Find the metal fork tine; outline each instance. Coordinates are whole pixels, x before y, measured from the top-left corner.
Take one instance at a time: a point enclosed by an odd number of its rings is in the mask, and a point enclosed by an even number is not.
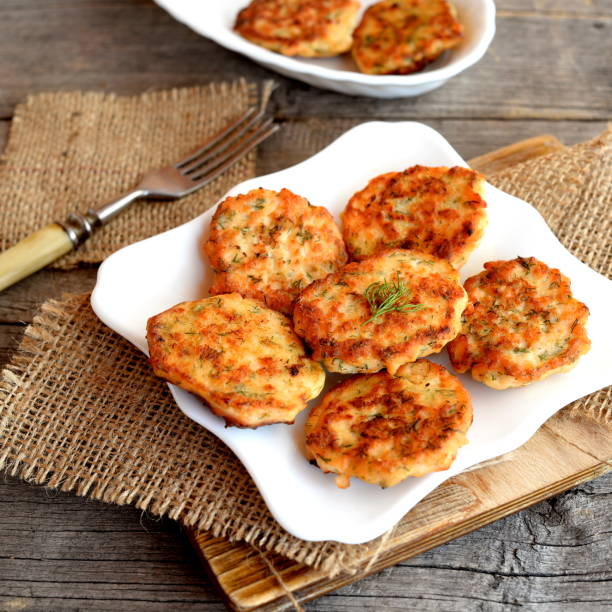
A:
[[[222,141],[242,124],[246,121],[257,111],[258,111],[258,116],[261,112],[261,108],[259,112],[257,107],[251,107],[240,117],[234,122],[228,126],[223,130],[214,136],[205,144],[200,148],[176,164],[175,165],[176,169],[180,169],[194,160],[201,157],[205,153]]]
[[[199,166],[196,171],[186,175],[186,177],[195,180],[213,170],[230,158],[236,153],[242,151],[249,143],[253,139],[257,137],[257,135],[270,126],[273,120],[272,118],[268,118],[246,135],[239,141],[233,144],[221,155],[216,156],[208,161],[204,164]]]
[[[279,129],[278,125],[272,123],[274,119],[270,118],[252,134],[246,138],[236,146],[221,160],[215,160],[215,163],[208,164],[207,168],[202,168],[197,175],[190,177],[197,183],[197,187],[204,185],[213,180],[246,155],[259,144],[265,140]]]
[[[264,115],[264,109],[260,109],[249,121],[226,138],[207,151],[205,155],[200,156],[200,158],[192,160],[190,164],[181,166],[179,169],[183,174],[188,175],[199,170],[200,167],[206,164],[225,151],[237,142],[246,134],[255,127],[262,119]]]

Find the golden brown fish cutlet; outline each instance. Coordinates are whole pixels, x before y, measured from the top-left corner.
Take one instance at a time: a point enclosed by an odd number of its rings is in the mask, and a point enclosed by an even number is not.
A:
[[[467,302],[467,296],[459,281],[458,273],[447,262],[422,253],[398,249],[394,249],[359,262],[350,263],[335,273],[312,284],[300,294],[294,309],[294,327],[298,335],[304,338],[313,352],[313,359],[321,361],[329,371],[345,373],[375,372],[385,368],[393,375],[401,365],[441,350],[460,330],[461,314]],[[375,315],[374,311],[381,308],[389,293],[395,309]],[[367,297],[374,298],[374,305],[370,304]]]
[[[312,410],[305,425],[307,458],[313,460],[323,471],[337,473],[336,484],[342,488],[349,486],[349,479],[352,475],[366,482],[384,487],[393,486],[410,476],[417,477],[450,468],[459,448],[467,443],[466,434],[474,418],[470,397],[458,379],[440,366],[423,359],[403,366],[392,376],[386,372],[351,377],[326,394],[321,403]]]
[[[254,43],[273,51],[289,56],[316,57],[327,57],[337,55],[348,51],[352,44],[352,33],[355,26],[360,6],[358,0],[255,0],[238,13],[234,28],[241,36]]]
[[[369,74],[408,74],[419,70],[435,60],[445,51],[457,46],[462,40],[463,28],[457,19],[454,7],[444,0],[384,0],[369,7],[364,14],[353,34],[352,55],[360,71]]]
[[[325,208],[313,206],[304,198],[284,188],[279,192],[256,188],[246,194],[226,198],[218,207],[211,221],[210,237],[203,247],[216,274],[209,292],[213,295],[234,292],[263,301],[271,308],[289,314],[299,292],[312,282],[334,272],[347,261],[345,246],[339,229],[332,216]]]
[[[461,167],[429,167],[417,165],[400,172],[385,173],[372,179],[364,189],[354,194],[342,214],[343,235],[351,258],[359,260],[372,255],[386,248],[398,247],[423,251],[449,261],[456,269],[463,265],[482,238],[487,224],[486,203],[483,198],[484,178],[477,172]]]
[[[569,278],[533,257],[520,257],[509,261],[486,262],[484,271],[468,279],[465,284],[468,295],[468,304],[463,314],[461,333],[447,346],[453,369],[461,373],[470,371],[473,378],[496,390],[521,386],[543,379],[550,375],[572,369],[580,357],[589,350],[590,344],[585,327],[589,313],[587,306],[572,297]]]
[[[156,375],[202,398],[215,414],[225,419],[227,425],[253,428],[274,423],[292,423],[296,415],[305,408],[307,401],[317,396],[323,387],[325,374],[321,366],[307,357],[300,339],[295,335],[287,318],[282,314],[267,308],[260,302],[233,293],[179,304],[149,319],[147,326],[147,338],[150,354],[150,362]]]

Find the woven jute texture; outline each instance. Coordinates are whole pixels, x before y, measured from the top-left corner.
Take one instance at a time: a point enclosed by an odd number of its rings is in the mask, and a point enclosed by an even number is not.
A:
[[[212,531],[214,535],[250,542],[261,550],[276,552],[332,575],[340,571],[355,571],[365,559],[373,559],[390,538],[389,533],[365,545],[352,546],[330,542],[304,542],[289,535],[274,521],[246,471],[232,453],[213,436],[183,415],[175,406],[165,385],[152,376],[144,356],[101,324],[91,312],[86,294],[46,303],[27,333],[9,368],[3,374],[0,403],[0,467],[26,480],[110,502],[132,504],[141,509],[179,519],[184,525]],[[611,132],[592,142],[534,160],[491,178],[494,183],[533,202],[541,210],[564,244],[598,271],[611,275],[612,208]],[[427,521],[432,510],[456,517],[465,501],[450,484],[434,492],[437,501],[419,514],[419,505],[411,514],[411,521]],[[574,403],[570,410],[597,418],[610,418],[610,390],[605,390]]]
[[[30,97],[16,109],[6,150],[0,161],[0,200],[3,212],[0,221],[0,251],[52,221],[63,221],[69,212],[81,212],[98,207],[134,187],[137,180],[148,171],[178,161],[258,100],[257,86],[238,81],[122,97],[113,94],[76,92],[39,94]],[[169,229],[192,219],[219,199],[229,188],[254,174],[254,152],[208,186],[178,201],[137,201],[109,225],[101,229],[81,247],[54,263],[58,268],[70,268],[80,263],[96,263],[123,246]],[[265,84],[263,96],[269,95],[270,84]]]

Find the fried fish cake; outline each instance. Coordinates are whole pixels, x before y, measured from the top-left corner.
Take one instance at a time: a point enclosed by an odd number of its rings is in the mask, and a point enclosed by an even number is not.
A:
[[[261,189],[255,189],[246,194],[228,198],[219,205],[212,219],[210,237],[203,247],[216,274],[210,291],[212,295],[234,292],[263,301],[271,308],[289,314],[299,292],[313,281],[335,271],[348,260],[342,236],[330,213],[324,208],[310,205],[306,199],[286,189],[277,192]]]
[[[383,0],[368,8],[353,35],[352,55],[360,71],[371,74],[408,74],[419,70],[436,59],[445,51],[458,45],[462,39],[463,28],[457,19],[454,7],[444,0]]]
[[[348,51],[352,44],[352,33],[355,26],[360,5],[357,0],[254,0],[238,14],[234,28],[240,35],[252,42],[273,51],[289,56],[316,57],[327,57],[337,55]]]
[[[307,401],[317,396],[323,387],[325,374],[321,366],[307,357],[301,342],[292,330],[288,319],[283,315],[267,308],[260,302],[233,293],[179,304],[149,319],[147,326],[147,338],[150,354],[150,362],[156,375],[197,395],[208,403],[213,413],[225,419],[227,425],[252,428],[275,423],[292,423],[296,415],[305,408]]]
[[[484,178],[476,172],[462,167],[428,167],[417,165],[400,172],[385,173],[372,179],[364,189],[353,195],[342,215],[343,233],[350,256],[357,260],[370,256],[386,248],[399,247],[427,252],[449,261],[456,269],[463,265],[482,237],[487,223],[486,204],[483,198]]]
[[[522,386],[545,378],[550,375],[572,369],[580,357],[589,350],[590,344],[585,327],[589,312],[586,305],[573,298],[569,278],[534,258],[519,257],[509,261],[486,262],[484,271],[468,279],[465,284],[468,295],[468,304],[463,314],[461,333],[447,346],[453,368],[461,374],[470,370],[472,377],[490,387],[497,389]]]
[[[345,373],[375,372],[385,367],[393,375],[401,365],[441,350],[460,330],[461,314],[467,302],[467,296],[459,281],[458,273],[447,262],[422,253],[398,249],[394,249],[362,261],[350,263],[335,273],[310,285],[297,299],[294,311],[294,328],[313,350],[313,358],[322,362],[329,371]]]
[[[454,460],[458,449],[467,443],[466,433],[472,423],[473,413],[470,397],[458,379],[442,367],[427,360],[419,360],[413,363],[404,365],[392,376],[385,372],[349,378],[326,394],[321,403],[312,410],[305,425],[307,457],[315,462],[323,471],[337,473],[336,484],[343,489],[349,486],[349,477],[354,476],[366,482],[388,488],[410,476],[416,477],[448,469]]]

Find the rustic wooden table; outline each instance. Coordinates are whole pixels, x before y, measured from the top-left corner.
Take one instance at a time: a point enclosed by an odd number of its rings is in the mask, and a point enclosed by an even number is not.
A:
[[[273,77],[279,82],[273,110],[285,128],[259,150],[259,172],[273,171],[311,155],[352,124],[371,119],[418,119],[441,131],[465,159],[547,131],[568,144],[591,138],[605,128],[612,110],[612,1],[604,0],[498,0],[498,33],[484,60],[437,91],[420,98],[385,101],[345,97],[277,76],[189,31],[148,0],[2,0],[0,8],[0,146],[4,145],[15,105],[30,93],[47,90],[93,89],[128,93],[242,77],[257,81]],[[181,528],[175,522],[144,515],[130,507],[115,507],[66,494],[59,494],[6,477],[0,483],[0,610],[222,610],[223,604],[198,563]],[[609,508],[605,507],[612,493],[612,475],[608,475],[306,605],[306,610],[502,610],[518,607],[541,611],[608,609],[612,600]],[[70,272],[43,271],[0,295],[0,363],[5,364],[41,301],[65,291],[83,292],[94,285],[96,269],[82,269]]]

